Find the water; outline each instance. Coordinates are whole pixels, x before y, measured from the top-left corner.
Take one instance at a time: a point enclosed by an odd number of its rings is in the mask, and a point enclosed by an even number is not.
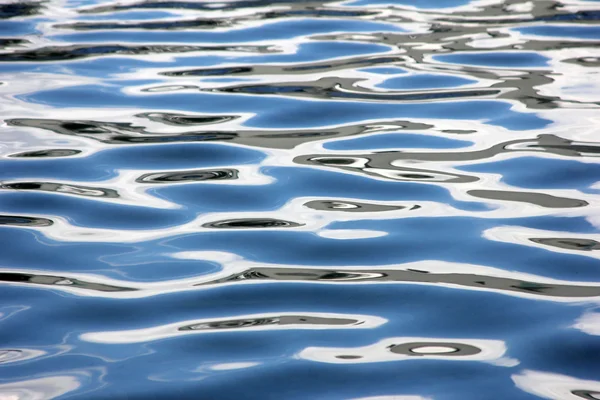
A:
[[[579,0],[359,0],[347,1],[241,0],[237,1],[49,0],[42,3],[0,0],[0,244],[0,399],[395,399],[399,400],[600,399],[600,262],[600,2]]]

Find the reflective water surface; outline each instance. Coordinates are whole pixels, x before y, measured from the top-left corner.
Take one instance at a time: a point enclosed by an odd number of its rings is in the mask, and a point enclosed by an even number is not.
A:
[[[0,303],[0,399],[328,399],[399,400],[600,399],[600,2],[592,0],[8,0],[0,1]]]

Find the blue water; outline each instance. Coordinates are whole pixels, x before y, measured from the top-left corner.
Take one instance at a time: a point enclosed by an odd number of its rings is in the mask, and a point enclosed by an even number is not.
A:
[[[350,1],[238,0],[62,0],[30,1],[0,0],[0,400],[81,399],[182,399],[465,400],[600,399],[600,129],[600,2],[578,0],[354,0]]]

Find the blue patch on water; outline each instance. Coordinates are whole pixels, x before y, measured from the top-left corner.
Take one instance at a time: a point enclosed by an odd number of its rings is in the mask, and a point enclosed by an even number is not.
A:
[[[549,58],[538,53],[530,52],[482,52],[478,53],[461,53],[455,54],[435,55],[433,59],[440,62],[454,64],[472,65],[504,68],[509,67],[521,68],[540,67],[547,66]]]
[[[109,19],[105,13],[95,14],[81,14],[77,16],[77,21],[104,21],[108,20],[115,21],[113,20],[123,21],[134,20],[138,21],[149,20],[155,20],[163,18],[173,18],[178,15],[171,12],[152,10],[141,10],[139,11],[123,11],[110,15]]]
[[[388,79],[375,86],[386,89],[404,89],[408,90],[413,89],[422,89],[445,88],[457,87],[477,83],[477,81],[475,80],[452,76],[445,75],[423,74],[418,74],[414,75],[404,76]]]
[[[27,21],[6,21],[0,20],[0,34],[3,37],[17,37],[27,35],[31,35],[40,34],[43,33],[36,28],[37,23],[42,22],[38,20],[36,21],[31,20]]]
[[[561,160],[537,157],[520,157],[501,161],[458,167],[457,169],[470,172],[477,172],[502,174],[502,181],[512,186],[535,189],[572,189],[587,188],[597,182],[600,171],[600,165],[568,160]]]

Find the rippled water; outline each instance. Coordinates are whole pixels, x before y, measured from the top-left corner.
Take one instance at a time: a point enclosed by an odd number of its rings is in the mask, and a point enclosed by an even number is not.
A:
[[[0,399],[396,399],[400,400],[503,399],[600,399],[600,212],[600,2],[580,0],[354,0],[350,1],[238,0],[53,0],[34,2],[0,0],[0,241]]]

